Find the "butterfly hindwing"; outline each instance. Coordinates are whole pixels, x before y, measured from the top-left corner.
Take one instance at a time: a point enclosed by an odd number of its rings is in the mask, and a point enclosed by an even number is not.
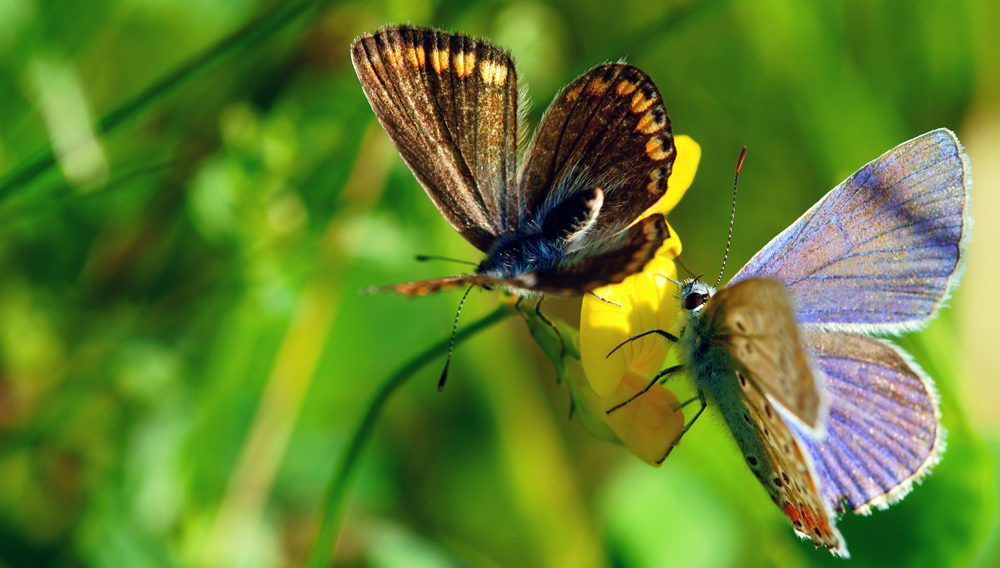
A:
[[[778,409],[753,381],[738,370],[731,370],[721,380],[727,382],[713,389],[717,403],[749,467],[775,503],[787,517],[798,535],[811,540],[817,546],[823,546],[840,556],[849,556],[844,540],[837,529],[835,516],[823,498],[816,472],[802,439],[787,425]]]
[[[647,75],[631,65],[617,63],[597,66],[574,81],[558,94],[543,117],[526,152],[525,162],[519,176],[520,214],[528,223],[541,224],[546,214],[574,194],[597,187],[603,190],[604,201],[596,220],[580,246],[585,247],[624,230],[643,212],[659,200],[667,190],[667,182],[676,153],[670,122],[659,91]]]
[[[638,271],[651,260],[660,246],[669,237],[669,230],[662,215],[654,214],[640,221],[626,231],[604,243],[603,247],[589,256],[578,253],[565,259],[565,266],[548,272],[534,272],[519,276],[502,278],[479,274],[448,277],[399,284],[376,288],[372,291],[391,290],[406,296],[422,296],[434,292],[474,285],[489,288],[499,287],[527,293],[542,293],[556,295],[571,295],[586,292],[608,284],[621,282],[630,274]]]
[[[390,290],[405,296],[424,296],[436,292],[455,289],[473,285],[477,286],[488,287],[503,285],[504,280],[484,275],[467,275],[444,277],[370,288],[370,292],[375,293]]]
[[[821,331],[811,326],[803,326],[802,333],[804,343],[825,375],[830,404],[826,439],[816,442],[806,439],[806,445],[815,463],[828,505],[836,510],[867,514],[873,507],[883,509],[905,496],[939,459],[944,448],[945,432],[939,421],[938,398],[932,381],[902,351],[883,340],[862,335]]]
[[[770,242],[733,278],[733,283],[751,277],[770,277],[785,283],[794,299],[799,322],[823,325],[827,329],[876,333],[897,333],[919,329],[936,313],[958,281],[965,260],[971,222],[968,210],[971,181],[968,159],[953,132],[941,128],[904,143],[865,166],[838,186],[783,232]]]
[[[620,283],[628,276],[640,271],[652,259],[662,244],[669,236],[669,229],[662,214],[654,214],[641,220],[618,235],[609,238],[599,245],[566,255],[554,270],[536,273],[530,286],[525,287],[530,291],[558,295],[571,295],[589,292],[606,285]],[[533,274],[520,278],[521,282],[530,281]]]
[[[516,174],[518,86],[514,65],[508,53],[488,43],[463,35],[407,26],[388,26],[375,33],[359,37],[352,43],[352,59],[363,88],[375,114],[403,158],[434,203],[453,227],[477,248],[485,252],[504,231],[517,226],[516,201],[509,194],[514,191]]]
[[[815,436],[821,433],[826,411],[826,404],[822,383],[812,369],[800,342],[798,328],[787,293],[781,284],[773,280],[756,278],[742,281],[718,291],[704,307],[701,317],[712,331],[712,339],[715,344],[726,349],[739,366],[760,389],[780,404],[802,422]]]

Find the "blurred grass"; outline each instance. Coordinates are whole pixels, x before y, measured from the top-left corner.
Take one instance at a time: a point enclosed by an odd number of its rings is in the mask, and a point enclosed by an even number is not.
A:
[[[536,122],[559,87],[594,64],[625,57],[655,78],[677,132],[692,135],[704,149],[699,176],[672,217],[692,269],[709,271],[721,261],[729,212],[729,185],[739,147],[748,145],[729,274],[831,187],[860,166],[905,139],[942,125],[956,130],[972,155],[977,238],[964,288],[931,329],[900,341],[938,381],[950,444],[943,461],[923,485],[888,511],[841,521],[855,565],[1000,566],[994,459],[1000,435],[1000,403],[991,359],[999,311],[995,291],[996,147],[1000,140],[1000,6],[989,0],[794,2],[790,0],[681,2],[540,2],[379,1],[360,3],[128,0],[80,3],[0,0],[0,357],[0,566],[302,566],[332,472],[380,379],[449,333],[456,293],[410,301],[392,296],[357,297],[358,287],[449,274],[455,267],[411,262],[418,252],[477,259],[477,253],[445,224],[377,126],[349,63],[349,40],[390,21],[411,21],[486,36],[512,48],[535,103],[528,119]],[[568,394],[521,322],[507,322],[457,349],[447,389],[437,394],[435,364],[403,386],[375,429],[349,497],[335,563],[339,566],[746,566],[843,564],[797,539],[749,473],[719,420],[700,422],[661,470],[654,470],[586,433],[578,420],[567,421]],[[496,307],[496,294],[470,295],[462,321],[471,322]],[[550,312],[575,322],[578,302],[547,302]],[[691,386],[674,382],[681,399]]]

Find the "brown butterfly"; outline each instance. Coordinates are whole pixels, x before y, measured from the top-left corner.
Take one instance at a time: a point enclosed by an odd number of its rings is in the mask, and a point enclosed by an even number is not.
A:
[[[518,167],[517,136],[522,124],[517,73],[509,53],[482,40],[426,28],[392,25],[353,40],[352,59],[359,79],[378,120],[425,191],[451,225],[486,256],[473,273],[385,287],[405,295],[419,295],[467,285],[508,288],[518,294],[578,295],[621,280],[642,269],[669,235],[663,215],[655,214],[636,222],[638,217],[664,195],[676,152],[670,124],[660,93],[647,75],[633,66],[619,63],[596,66],[561,91],[545,113]]]

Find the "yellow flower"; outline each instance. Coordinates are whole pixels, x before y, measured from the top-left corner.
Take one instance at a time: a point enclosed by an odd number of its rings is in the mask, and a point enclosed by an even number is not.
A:
[[[577,373],[571,374],[572,387],[580,418],[591,432],[607,441],[622,444],[631,452],[648,464],[656,466],[666,453],[670,445],[683,428],[684,420],[677,397],[670,390],[658,385],[626,405],[608,414],[607,411],[632,397],[648,384],[649,379],[627,370],[614,393],[608,398],[600,398]]]
[[[600,288],[594,294],[584,296],[581,315],[580,342],[583,367],[588,380],[595,393],[602,398],[608,398],[617,390],[627,369],[641,376],[651,377],[662,368],[669,349],[667,342],[661,337],[654,334],[626,344],[609,357],[609,353],[628,338],[655,328],[672,331],[676,309],[676,286],[664,277],[677,278],[677,272],[673,260],[681,253],[681,243],[675,231],[671,228],[670,237],[657,252],[656,256],[641,273],[634,274],[621,283]],[[678,202],[693,180],[701,154],[700,147],[688,136],[676,136],[675,141],[677,154],[664,197],[644,214],[660,213],[667,214]]]
[[[638,393],[664,365],[670,346],[664,338],[654,334],[626,344],[607,356],[618,346],[630,337],[656,328],[673,333],[677,288],[665,277],[678,278],[673,260],[681,253],[681,243],[672,227],[669,238],[642,272],[631,276],[620,284],[603,287],[583,299],[579,343],[583,368],[589,385],[576,384],[577,401],[583,409],[581,416],[595,433],[604,432],[606,438],[622,442],[635,456],[652,465],[664,456],[670,444],[683,429],[684,419],[676,395],[658,383],[643,395],[609,414],[607,410]],[[668,183],[667,193],[642,216],[658,213],[668,214],[692,183],[700,158],[700,147],[688,136],[676,136],[677,155]]]

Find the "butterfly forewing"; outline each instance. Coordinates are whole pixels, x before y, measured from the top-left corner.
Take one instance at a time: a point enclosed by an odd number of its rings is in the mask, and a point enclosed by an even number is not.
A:
[[[543,215],[573,194],[597,187],[604,191],[604,203],[594,225],[585,238],[585,246],[617,233],[627,227],[667,191],[667,182],[676,153],[670,123],[659,92],[649,76],[633,66],[619,63],[601,65],[589,71],[561,91],[543,117],[528,148],[519,181],[521,200],[520,214],[529,222],[540,223]]]
[[[487,43],[463,35],[406,26],[389,26],[375,33],[358,37],[352,45],[352,60],[365,93],[378,119],[413,173],[450,224],[477,248],[486,252],[503,231],[517,226],[517,202],[511,195],[515,190],[518,92],[516,71],[508,53]]]
[[[971,221],[968,210],[971,181],[967,156],[953,133],[943,128],[910,140],[863,167],[831,192],[766,246],[733,279],[733,283],[751,277],[770,277],[785,283],[794,298],[799,321],[845,331],[894,333],[921,328],[936,312],[956,284],[964,262]]]
[[[915,481],[919,481],[939,459],[944,447],[945,432],[939,421],[938,399],[932,381],[900,350],[882,340],[855,334],[827,332],[806,325],[802,330],[803,342],[825,375],[830,404],[826,439],[821,441],[806,440],[806,445],[815,463],[828,505],[836,510],[851,510],[865,515],[872,507],[885,508],[907,494]]]
[[[822,384],[812,369],[807,356],[800,343],[798,329],[787,292],[780,283],[767,279],[749,279],[724,288],[714,295],[705,306],[701,315],[712,331],[714,343],[726,349],[756,387],[779,403],[815,433],[821,433],[826,410]]]

